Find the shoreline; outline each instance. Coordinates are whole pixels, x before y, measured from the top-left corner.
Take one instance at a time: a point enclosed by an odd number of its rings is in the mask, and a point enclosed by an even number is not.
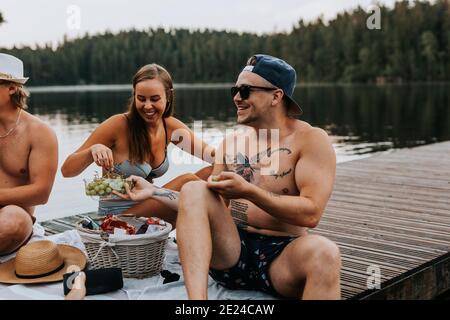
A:
[[[26,88],[31,92],[29,93],[53,93],[76,92],[94,92],[117,91],[131,91],[133,85],[129,84],[89,84],[87,85],[71,85],[31,86]],[[416,82],[394,83],[385,83],[381,84],[373,83],[355,83],[333,82],[301,82],[296,85],[297,88],[324,87],[386,87],[409,86],[425,86],[446,85],[450,85],[450,82]],[[174,89],[191,90],[228,89],[235,84],[231,82],[222,82],[218,83],[174,83]]]

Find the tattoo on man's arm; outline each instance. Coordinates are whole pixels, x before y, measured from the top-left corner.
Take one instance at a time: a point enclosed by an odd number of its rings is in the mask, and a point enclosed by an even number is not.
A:
[[[165,197],[171,200],[175,200],[178,198],[178,194],[176,192],[169,190],[162,189],[158,189],[154,191],[153,196]]]
[[[282,178],[286,176],[292,172],[292,168],[288,169],[290,170],[285,171],[280,174],[273,172],[269,175],[276,178],[274,179]]]
[[[231,214],[235,223],[239,226],[243,227],[244,228],[248,227],[248,216],[247,212],[248,208],[248,204],[234,200],[230,200],[231,210]]]

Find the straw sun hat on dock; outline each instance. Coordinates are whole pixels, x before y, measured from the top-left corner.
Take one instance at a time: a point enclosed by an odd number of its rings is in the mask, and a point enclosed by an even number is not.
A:
[[[51,241],[45,240],[31,242],[19,249],[15,258],[8,261],[0,265],[0,283],[19,284],[24,284],[45,283],[61,281],[69,266],[78,266],[82,271],[86,265],[86,256],[81,250],[75,247],[67,245],[57,244]]]

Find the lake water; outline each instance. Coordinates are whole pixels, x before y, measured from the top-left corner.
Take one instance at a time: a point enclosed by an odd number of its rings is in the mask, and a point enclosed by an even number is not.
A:
[[[337,156],[338,163],[367,157],[379,152],[388,152],[393,149],[416,146],[450,139],[450,84],[420,84],[379,86],[364,85],[354,86],[329,85],[323,86],[301,86],[296,89],[295,98],[301,104],[304,111],[302,119],[327,131],[331,137]],[[51,125],[57,134],[59,141],[59,168],[68,155],[78,148],[99,123],[116,113],[124,112],[130,93],[128,86],[116,86],[112,87],[87,87],[81,91],[76,88],[61,88],[31,89],[30,111]],[[201,133],[204,140],[215,146],[219,145],[226,128],[235,128],[236,110],[230,97],[228,88],[212,87],[204,89],[180,86],[176,87],[176,117],[183,121],[192,128],[194,121],[202,121],[203,129]],[[92,164],[80,176],[73,178],[63,178],[58,170],[53,190],[48,203],[37,208],[37,217],[40,221],[97,210],[97,202],[85,196],[83,178],[91,178],[99,168]],[[160,186],[183,172],[199,170],[204,164],[197,162],[188,164],[172,164],[168,173],[155,181]],[[173,147],[169,147],[169,157],[177,163],[183,160],[190,162],[190,156],[181,156]]]

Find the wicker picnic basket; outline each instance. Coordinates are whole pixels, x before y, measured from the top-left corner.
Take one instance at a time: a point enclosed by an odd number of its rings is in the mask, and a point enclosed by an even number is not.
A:
[[[113,267],[121,268],[123,276],[127,278],[143,278],[158,275],[162,269],[165,256],[165,252],[168,236],[172,228],[171,224],[167,223],[161,230],[147,234],[131,235],[117,235],[109,234],[103,231],[93,230],[83,228],[80,220],[76,225],[77,230],[86,248],[91,267],[95,269]],[[127,216],[120,216],[121,219],[132,225],[137,226],[147,219]]]

